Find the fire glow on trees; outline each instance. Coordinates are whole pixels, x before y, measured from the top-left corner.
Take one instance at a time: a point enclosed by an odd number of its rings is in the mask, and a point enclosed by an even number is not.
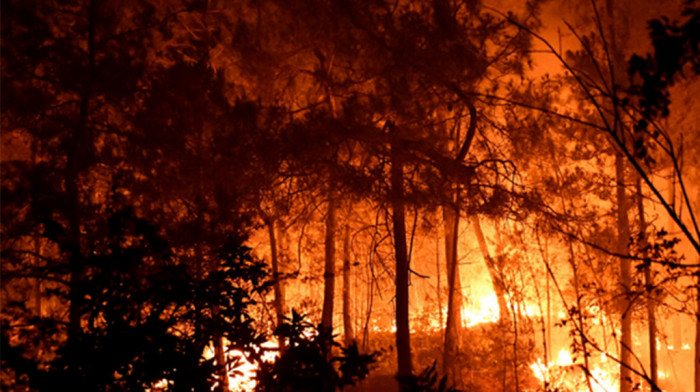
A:
[[[109,0],[9,0],[2,2],[1,255],[2,259],[0,381],[6,391],[45,391],[62,387],[80,391],[257,390],[446,391],[448,385],[467,391],[700,391],[700,229],[694,214],[700,206],[698,103],[700,5],[697,0],[664,2],[592,0],[581,4],[557,0],[494,2],[474,0],[337,1]]]

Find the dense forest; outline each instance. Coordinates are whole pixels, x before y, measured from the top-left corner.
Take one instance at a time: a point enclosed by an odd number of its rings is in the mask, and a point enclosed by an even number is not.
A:
[[[384,391],[563,392],[700,391],[700,198],[700,3],[696,0],[528,0],[6,0],[1,2],[1,313],[0,382],[3,391]]]

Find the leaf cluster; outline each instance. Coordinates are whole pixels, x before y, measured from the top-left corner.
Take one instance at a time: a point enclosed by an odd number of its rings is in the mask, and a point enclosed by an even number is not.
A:
[[[285,346],[279,358],[273,363],[261,362],[256,377],[258,384],[255,391],[264,392],[303,391],[316,392],[334,391],[350,385],[354,385],[358,381],[364,379],[370,372],[369,366],[376,361],[377,353],[361,354],[355,342],[347,347],[342,347],[335,340],[331,332],[321,326],[317,327],[306,321],[304,316],[292,311],[291,317],[286,319],[275,331],[278,341]]]

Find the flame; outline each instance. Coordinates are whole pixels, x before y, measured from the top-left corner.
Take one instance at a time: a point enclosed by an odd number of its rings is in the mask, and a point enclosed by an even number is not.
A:
[[[229,363],[234,362],[237,366],[228,370],[229,391],[253,391],[257,384],[255,378],[258,368],[258,364],[250,361],[242,351],[238,350],[232,350],[226,355],[229,359]],[[273,338],[262,344],[256,351],[263,351],[262,360],[267,363],[273,362],[279,355],[279,344],[277,340]],[[213,346],[209,346],[205,349],[204,358],[209,359],[214,356]],[[317,333],[315,330],[307,329],[301,333],[307,338],[313,338]]]
[[[610,392],[619,390],[619,365],[611,366],[618,370],[611,371],[610,365],[606,366],[597,365],[591,370],[593,391],[596,392],[605,392],[610,391]],[[608,357],[603,354],[600,362],[609,362],[605,360]]]
[[[255,376],[258,368],[256,364],[249,362],[243,353],[235,349],[230,356],[239,360],[238,365],[235,369],[230,369],[228,375],[230,390],[235,391],[253,391],[256,386]],[[263,361],[272,361],[277,355],[277,353],[270,352],[266,352],[263,357]]]
[[[258,367],[258,365],[249,361],[243,352],[238,350],[234,350],[229,354],[229,358],[233,358],[238,361],[236,367],[228,370],[228,380],[231,391],[253,391],[256,385],[255,377]],[[263,352],[262,360],[266,362],[273,362],[279,355],[277,341],[273,339],[266,342],[261,345],[261,349],[270,349]]]
[[[568,350],[564,349],[563,349],[558,353],[558,357],[557,364],[559,366],[568,366],[573,365],[573,360]]]
[[[234,350],[230,356],[235,359],[238,359],[238,366],[234,369],[230,369],[228,373],[228,382],[231,390],[242,391],[251,391],[255,388],[256,384],[254,377],[257,370],[257,365],[249,362],[243,353],[238,350]]]
[[[462,309],[462,323],[467,327],[471,327],[479,324],[496,322],[500,319],[500,314],[498,305],[498,301],[495,293],[492,292],[477,296],[475,300],[467,303]]]
[[[255,376],[257,369],[257,364],[248,361],[244,353],[238,350],[234,350],[228,355],[231,360],[236,361],[237,367],[228,370],[229,391],[253,391],[256,386]],[[165,378],[154,385],[151,391],[154,392],[165,390],[168,385],[168,381]],[[207,347],[204,354],[205,358],[209,359],[214,356],[212,348]],[[264,355],[264,360],[273,360],[277,353],[266,352]]]
[[[571,353],[566,349],[561,349],[558,354],[556,362],[550,362],[545,365],[540,357],[536,362],[529,366],[536,378],[544,382],[548,382],[553,389],[569,390],[579,392],[588,392],[589,390],[585,375],[580,367],[582,363],[572,357]],[[594,392],[611,392],[619,389],[619,366],[608,359],[604,353],[598,359],[592,358],[589,364],[591,377],[590,378],[591,387]]]
[[[238,350],[232,350],[227,354],[229,361],[236,363],[236,367],[228,370],[229,391],[253,391],[256,386],[255,376],[258,368],[257,364],[250,362],[242,351]],[[266,362],[273,362],[278,355],[278,344],[276,340],[272,339],[262,344],[259,350],[267,349],[263,353],[262,360]],[[165,390],[168,385],[168,379],[163,379],[154,384],[148,391],[155,392]],[[206,360],[214,357],[214,350],[212,345],[206,347],[203,356]]]
[[[500,311],[497,297],[493,289],[487,288],[479,295],[475,295],[473,300],[466,302],[462,308],[462,324],[467,327],[472,327],[479,324],[488,323],[494,323],[500,321]],[[516,311],[521,315],[527,317],[541,317],[541,312],[536,305],[522,304]]]

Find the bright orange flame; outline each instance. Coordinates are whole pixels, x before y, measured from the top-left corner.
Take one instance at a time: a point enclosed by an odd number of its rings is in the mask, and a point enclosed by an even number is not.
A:
[[[236,360],[238,365],[234,368],[228,370],[228,377],[229,387],[231,391],[253,391],[256,385],[255,377],[258,367],[256,363],[250,362],[242,351],[238,350],[232,350],[227,356],[232,360]],[[272,362],[279,356],[278,348],[278,344],[276,340],[272,339],[262,344],[260,349],[266,349],[263,353],[262,360],[266,362]],[[208,346],[203,354],[205,359],[211,359],[214,355],[213,347]]]
[[[229,385],[232,391],[251,391],[256,387],[255,374],[258,368],[257,365],[248,361],[243,353],[237,350],[234,350],[231,356],[235,358],[240,358],[239,364],[236,368],[229,371]],[[265,351],[263,355],[263,361],[268,362],[274,361],[279,354],[277,351]],[[267,342],[262,345],[265,348],[276,349],[278,346],[276,342]]]
[[[467,327],[471,327],[479,324],[496,322],[500,319],[500,314],[497,297],[493,291],[476,296],[475,300],[468,303],[462,308],[462,323]]]
[[[541,358],[529,366],[533,372],[534,376],[542,381],[547,381],[553,388],[581,392],[585,392],[589,391],[588,385],[586,381],[585,375],[579,366],[583,364],[573,360],[570,351],[563,349],[559,351],[556,362],[550,362],[545,365]],[[591,387],[594,392],[611,392],[619,390],[618,378],[619,372],[619,366],[608,359],[605,354],[601,354],[599,361],[592,358],[589,364],[591,377],[590,380]]]

